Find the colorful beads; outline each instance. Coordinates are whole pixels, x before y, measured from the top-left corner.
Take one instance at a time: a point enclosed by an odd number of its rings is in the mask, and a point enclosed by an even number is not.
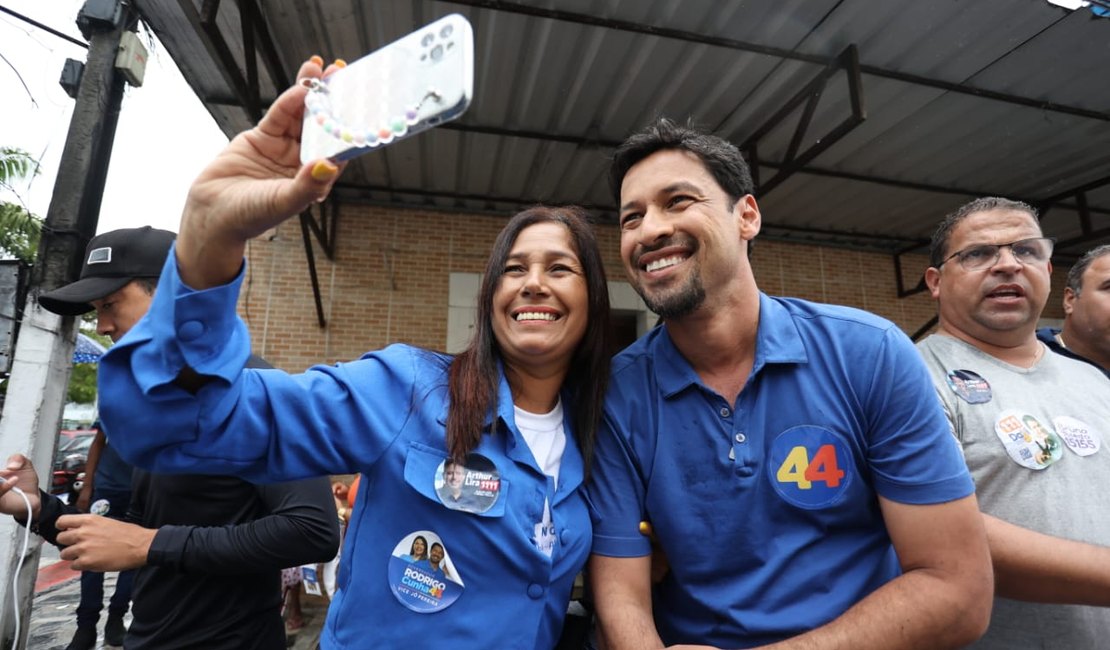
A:
[[[340,122],[332,115],[326,82],[313,80],[317,82],[306,86],[311,89],[305,101],[306,107],[313,119],[326,133],[343,142],[360,147],[373,147],[390,142],[407,134],[410,127],[419,123],[419,109],[427,99],[441,100],[438,94],[432,88],[420,102],[405,109],[402,115],[395,116],[376,127],[367,128],[351,127]]]

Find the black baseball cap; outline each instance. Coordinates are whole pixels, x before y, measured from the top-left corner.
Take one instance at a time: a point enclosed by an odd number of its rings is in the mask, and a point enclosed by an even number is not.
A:
[[[145,227],[114,230],[94,237],[87,247],[79,280],[39,296],[39,304],[49,311],[62,315],[78,315],[95,309],[89,302],[103,298],[122,288],[134,279],[159,277],[171,246],[176,236],[174,232]]]

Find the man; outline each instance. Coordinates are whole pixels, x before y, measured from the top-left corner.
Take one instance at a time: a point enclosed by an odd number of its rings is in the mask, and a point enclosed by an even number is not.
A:
[[[589,569],[602,634],[612,649],[698,643],[733,649],[779,643],[776,648],[852,648],[953,647],[973,641],[987,625],[992,585],[987,545],[969,477],[934,398],[927,374],[908,339],[891,323],[857,310],[761,295],[756,285],[747,251],[762,222],[748,169],[735,146],[663,119],[619,146],[610,170],[620,207],[621,256],[631,283],[663,323],[616,358],[589,493],[594,512],[594,546]],[[640,520],[648,520],[671,569],[652,590],[650,541],[639,533]]]
[[[1052,351],[1095,365],[1110,379],[1110,243],[1088,251],[1069,271],[1063,299],[1065,318],[1063,329],[1043,328],[1037,331],[1037,338],[1046,344]]]
[[[87,455],[84,483],[77,497],[76,506],[80,512],[88,512],[124,521],[130,502],[132,467],[117,454],[115,449],[106,445],[106,440],[99,422],[95,425],[96,433]],[[66,650],[88,650],[96,645],[98,615],[103,606],[104,573],[96,571],[82,571],[80,586],[80,599],[77,609],[77,628]],[[104,632],[105,645],[122,646],[125,633],[124,618],[130,606],[134,570],[126,570],[119,573],[109,605],[109,613]]]
[[[1110,505],[1110,453],[1100,447],[1110,431],[1110,382],[1091,365],[1049,352],[1035,336],[1036,325],[1050,292],[1052,240],[1044,237],[1034,210],[1026,204],[1001,198],[981,198],[966,204],[944,219],[933,237],[925,280],[938,306],[939,330],[919,345],[976,484],[990,545],[996,580],[996,598],[990,627],[977,648],[1102,648],[1110,637],[1110,561]],[[957,371],[969,378],[962,386],[948,381]]]
[[[413,566],[420,567],[434,576],[443,577],[445,574],[442,563],[444,559],[444,549],[442,545],[437,542],[431,545],[428,559],[416,561]]]
[[[482,510],[474,494],[473,489],[466,489],[464,482],[466,474],[466,468],[463,464],[448,457],[444,462],[444,484],[437,492],[440,498],[449,508],[471,512],[477,512]]]
[[[135,567],[133,620],[124,642],[124,648],[209,648],[277,650],[286,647],[281,615],[280,568],[330,560],[338,548],[338,528],[327,478],[260,487],[229,477],[193,475],[159,475],[135,469],[132,485],[132,500],[125,523],[94,515],[79,515],[57,499],[37,490],[38,479],[28,459],[14,454],[1,474],[10,481],[0,486],[0,510],[21,520],[26,516],[22,499],[8,492],[13,477],[30,498],[33,508],[32,527],[48,541],[64,547],[61,556],[79,570],[121,570]],[[146,227],[108,232],[91,240],[79,281],[40,296],[41,306],[68,316],[96,309],[98,331],[118,342],[148,310],[157,280],[175,234]]]

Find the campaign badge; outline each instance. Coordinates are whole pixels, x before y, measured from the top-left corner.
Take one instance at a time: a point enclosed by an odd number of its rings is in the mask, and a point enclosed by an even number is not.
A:
[[[949,388],[959,397],[970,404],[988,403],[992,398],[992,391],[990,385],[983,377],[972,371],[964,369],[949,370],[946,376],[946,382]]]
[[[1056,432],[1069,449],[1080,456],[1089,456],[1099,451],[1101,444],[1101,437],[1099,433],[1087,424],[1077,419],[1067,416],[1058,416],[1052,420]]]
[[[788,429],[777,436],[772,443],[768,459],[768,476],[776,492],[786,501],[800,508],[815,509],[831,506],[844,497],[856,474],[853,458],[847,444],[841,436],[826,428],[810,425],[803,425]]]
[[[995,423],[995,431],[1010,457],[1020,465],[1035,470],[1044,469],[1058,460],[1062,454],[1062,445],[1060,437],[1046,427],[1032,415],[1013,410],[1006,410],[1001,413]]]
[[[111,506],[108,499],[98,499],[91,504],[89,511],[91,514],[105,516],[109,513]]]
[[[494,463],[484,456],[472,453],[468,455],[462,463],[457,462],[450,458],[445,459],[437,468],[434,483],[437,494],[444,505],[451,509],[480,514],[489,510],[500,496],[501,484],[499,473]]]
[[[405,536],[396,546],[389,560],[388,576],[391,589],[395,596],[405,607],[420,613],[435,613],[448,607],[458,599],[464,588],[463,582],[440,537],[430,530],[420,530]]]

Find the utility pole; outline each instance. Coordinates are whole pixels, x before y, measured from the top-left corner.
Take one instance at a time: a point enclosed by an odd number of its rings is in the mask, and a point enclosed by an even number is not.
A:
[[[36,301],[39,294],[76,280],[82,267],[84,250],[95,231],[126,79],[115,66],[122,35],[136,23],[131,4],[115,0],[88,0],[78,15],[77,24],[90,44],[65,144],[32,275],[0,425],[0,463],[13,453],[22,453],[32,460],[42,485],[49,490],[54,450],[71,369],[76,317],[60,317],[41,308]],[[0,517],[0,589],[5,596],[0,609],[0,647],[26,648],[32,599],[42,541],[32,534],[32,545],[26,555],[20,555],[24,529],[7,517]],[[19,640],[15,639],[15,608],[19,613]],[[12,583],[18,571],[18,601],[12,591]]]

